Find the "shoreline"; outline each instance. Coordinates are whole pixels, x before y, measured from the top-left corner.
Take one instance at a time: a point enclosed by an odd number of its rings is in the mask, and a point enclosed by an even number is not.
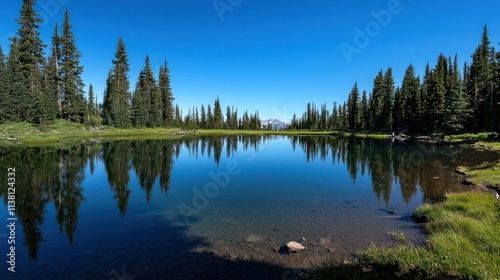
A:
[[[375,133],[332,131],[286,130],[207,130],[172,128],[117,128],[106,126],[99,126],[95,127],[87,125],[70,123],[64,120],[58,120],[55,124],[43,126],[37,126],[26,123],[18,123],[0,124],[0,146],[19,146],[25,145],[29,146],[57,144],[92,139],[107,139],[114,140],[135,138],[140,139],[170,139],[186,136],[223,135],[254,135],[259,136],[263,135],[292,136],[324,136],[349,137],[382,140],[391,140],[401,142],[408,142],[421,143],[427,145],[445,145],[466,147],[479,149],[500,150],[500,138],[477,137],[486,133],[470,135],[472,134],[452,135],[439,138],[433,138],[429,136],[392,135],[384,133]]]

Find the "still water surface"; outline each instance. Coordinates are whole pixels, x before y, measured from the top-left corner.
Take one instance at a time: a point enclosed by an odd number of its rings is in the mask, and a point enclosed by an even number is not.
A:
[[[7,272],[8,234],[5,225],[0,229],[1,279],[133,279],[204,279],[291,279],[303,269],[309,270],[327,257],[342,260],[373,244],[389,246],[398,245],[387,233],[391,231],[404,232],[411,243],[422,244],[425,236],[409,216],[421,203],[439,201],[445,192],[466,190],[453,170],[460,165],[472,165],[498,158],[498,154],[455,147],[435,147],[362,139],[343,139],[331,137],[231,136],[187,138],[178,140],[94,141],[69,147],[0,148],[1,182],[7,182],[7,168],[16,167],[16,273]],[[297,254],[283,255],[274,251],[289,241],[300,241],[307,249]],[[2,184],[0,195],[2,199],[0,222],[7,224],[7,184]]]

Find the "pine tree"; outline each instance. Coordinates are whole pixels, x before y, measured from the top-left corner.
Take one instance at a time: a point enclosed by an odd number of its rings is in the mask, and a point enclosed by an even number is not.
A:
[[[4,122],[6,105],[2,100],[4,100],[7,96],[7,89],[8,85],[7,78],[7,69],[6,65],[5,58],[2,48],[0,44],[0,123]]]
[[[179,127],[178,128],[183,126],[182,114],[181,113],[178,105],[176,103],[175,108],[175,117],[174,121],[175,123],[175,127]]]
[[[432,125],[433,121],[430,114],[428,114],[428,110],[430,103],[428,102],[430,94],[429,89],[431,82],[432,71],[430,67],[429,63],[427,63],[423,80],[420,90],[420,99],[419,97],[420,102],[418,110],[418,115],[420,116],[419,121],[420,119],[418,130],[420,132],[427,132],[432,130]]]
[[[497,56],[498,54],[492,46],[490,53],[490,72],[491,70],[490,77],[490,104],[488,110],[489,112],[488,117],[488,121],[487,126],[489,130],[495,130],[499,128],[500,123],[499,119],[500,115],[499,109],[500,95],[498,87],[500,75],[499,74],[499,69],[500,65]]]
[[[43,22],[39,15],[35,9],[35,0],[23,0],[23,4],[20,13],[20,17],[15,21],[20,25],[17,34],[16,50],[15,51],[18,62],[19,69],[15,70],[23,75],[27,83],[28,95],[25,97],[29,99],[28,105],[22,105],[15,109],[24,108],[24,112],[17,114],[23,121],[30,121],[38,123],[46,122],[50,117],[48,113],[48,105],[49,98],[45,96],[46,92],[44,86],[44,76],[43,71],[45,64],[44,54],[43,50],[45,46],[40,38],[39,25]]]
[[[219,99],[218,96],[214,103],[213,122],[214,128],[217,129],[221,129],[223,128],[223,124],[224,122],[221,108]]]
[[[490,114],[491,106],[492,86],[492,77],[491,73],[492,63],[490,60],[491,54],[490,44],[487,27],[485,25],[482,37],[481,43],[477,48],[475,52],[472,56],[472,63],[468,75],[467,91],[472,101],[474,112],[474,120],[473,129],[488,129],[489,123],[488,117]]]
[[[132,122],[135,127],[147,127],[149,122],[149,106],[150,97],[146,96],[147,92],[144,89],[145,79],[146,81],[144,70],[140,72],[137,84],[132,96]]]
[[[209,103],[207,109],[207,119],[206,128],[209,129],[213,129],[214,127],[214,119],[212,113],[211,107]]]
[[[96,114],[95,109],[94,97],[94,93],[92,84],[89,85],[88,94],[88,109],[87,109],[89,113],[88,115],[90,116],[94,116]]]
[[[6,65],[5,56],[3,52],[3,50],[0,44],[0,70],[2,74],[5,74],[6,69]]]
[[[19,57],[19,40],[16,36],[11,39],[10,52],[7,61],[5,79],[4,97],[0,100],[3,114],[2,119],[12,121],[23,121],[28,119],[28,112],[33,99],[26,77],[22,74],[22,66]]]
[[[77,122],[83,122],[85,113],[85,100],[83,95],[84,91],[83,90],[84,84],[81,76],[83,69],[79,61],[81,54],[78,50],[75,41],[75,37],[72,31],[72,26],[70,22],[69,11],[65,10],[65,19],[63,24],[62,37],[60,38],[61,44],[61,70],[60,68],[62,87],[62,114],[64,119]]]
[[[347,102],[344,102],[342,106],[342,129],[348,129],[349,125],[348,121],[347,106]]]
[[[166,59],[164,65],[160,67],[159,76],[159,90],[163,107],[163,112],[162,112],[164,124],[168,127],[174,125],[174,108],[173,103],[175,99],[173,95],[172,90],[170,84],[170,73]]]
[[[428,83],[426,83],[427,90],[426,91],[426,108],[428,109],[429,125],[428,129],[438,129],[443,127],[444,116],[445,112],[446,96],[446,90],[445,81],[447,74],[447,59],[442,55],[440,55],[436,66],[435,70],[430,72],[430,75]]]
[[[20,11],[20,18],[15,21],[20,25],[20,26],[17,32],[18,39],[17,49],[19,62],[21,66],[20,71],[30,83],[29,85],[32,90],[34,85],[33,75],[41,70],[41,68],[44,63],[44,54],[43,50],[45,46],[40,38],[39,27],[43,22],[39,14],[35,9],[35,0],[23,0],[22,8]]]
[[[232,129],[237,130],[238,128],[238,116],[237,107],[236,110],[233,106],[232,111],[232,118],[231,116],[232,123],[231,121],[232,125]]]
[[[231,109],[230,106],[227,106],[226,111],[225,128],[228,129],[232,129],[231,125],[232,121],[231,117],[232,117]]]
[[[419,119],[420,117],[418,113],[418,106],[420,102],[419,98],[420,82],[418,78],[416,77],[414,67],[410,64],[407,69],[404,76],[401,89],[401,95],[399,99],[400,107],[401,107],[400,114],[400,129],[406,130],[407,129],[413,132],[417,131],[417,128],[420,121]]]
[[[384,76],[382,70],[380,70],[374,81],[374,84],[372,92],[372,97],[370,107],[371,111],[371,115],[373,119],[373,125],[372,129],[376,131],[385,131],[385,126],[386,120],[383,115],[384,111],[384,99],[386,94],[385,89]]]
[[[496,131],[500,131],[500,51],[496,53],[496,61],[494,69],[493,77],[494,85],[494,101],[493,105],[494,105],[496,109],[494,109],[495,114],[493,117],[494,120],[496,120],[496,128],[495,126]]]
[[[361,127],[359,127],[363,130],[367,130],[369,128],[370,120],[370,116],[369,105],[367,95],[367,93],[364,89],[363,91],[361,101],[360,111],[361,119]]]
[[[332,113],[330,117],[330,126],[329,124],[330,129],[334,130],[338,130],[339,128],[339,111],[337,106],[337,102],[333,102],[333,106]]]
[[[194,119],[195,125],[196,128],[200,128],[200,118],[198,108],[197,106],[195,109],[195,115]]]
[[[319,129],[322,130],[327,130],[328,128],[328,126],[329,112],[328,112],[326,103],[323,103],[321,106],[321,111],[319,125]]]
[[[385,120],[385,130],[392,130],[393,120],[393,116],[392,112],[394,104],[394,79],[392,74],[392,70],[389,66],[384,76],[384,91],[383,102],[383,115],[382,119]]]
[[[103,123],[104,124],[113,126],[113,121],[111,115],[111,106],[110,99],[112,87],[112,71],[113,70],[109,69],[106,81],[106,87],[103,94],[103,102],[102,107],[101,116]]]
[[[105,94],[106,100],[103,101],[103,108],[106,124],[122,128],[131,127],[130,91],[130,85],[128,76],[129,68],[128,57],[126,51],[126,47],[121,37],[118,39],[117,48],[115,54],[115,59],[113,59],[113,67],[110,74],[108,77],[107,86]]]
[[[205,129],[207,128],[207,119],[204,105],[201,105],[201,115],[200,124],[200,128]]]
[[[162,112],[164,108],[161,99],[158,87],[150,63],[149,56],[146,56],[144,69],[140,73],[136,86],[132,103],[133,113],[133,121],[135,126],[140,127],[157,127],[162,125],[163,121]]]
[[[48,64],[45,70],[46,84],[50,95],[54,98],[56,102],[56,106],[55,110],[58,118],[62,118],[62,106],[61,83],[60,73],[61,53],[61,41],[59,35],[59,31],[58,24],[56,23],[54,32],[52,38],[51,53],[48,59]]]
[[[448,81],[447,85],[448,89],[445,112],[444,125],[446,130],[452,133],[457,133],[463,131],[465,125],[471,114],[469,100],[465,91],[459,70],[457,54],[455,56],[453,64],[450,63],[450,68]]]
[[[348,124],[348,128],[351,130],[355,130],[360,127],[359,126],[359,111],[358,107],[359,103],[359,91],[357,86],[357,82],[356,82],[352,89],[348,99],[347,106]]]
[[[403,105],[402,94],[399,86],[395,89],[394,96],[393,117],[393,130],[399,132],[400,130],[404,125],[402,122],[404,115],[403,109]]]

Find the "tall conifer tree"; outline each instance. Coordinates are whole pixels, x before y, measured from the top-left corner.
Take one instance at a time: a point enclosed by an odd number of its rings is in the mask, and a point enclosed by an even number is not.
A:
[[[175,99],[173,95],[172,90],[170,84],[170,73],[166,59],[164,63],[160,68],[159,75],[159,90],[163,107],[162,115],[163,117],[163,121],[166,126],[174,126],[174,108],[173,103]]]
[[[62,35],[60,38],[61,46],[61,70],[60,68],[62,91],[62,110],[63,118],[67,119],[71,121],[82,122],[84,121],[85,111],[86,107],[83,88],[84,84],[81,75],[83,72],[83,66],[80,65],[80,61],[81,54],[78,50],[70,21],[69,11],[66,10],[63,26]]]
[[[400,107],[401,105],[400,119],[401,117],[400,125],[400,129],[406,130],[407,129],[412,132],[416,132],[419,122],[420,122],[419,117],[418,109],[420,101],[419,99],[420,81],[416,76],[414,67],[410,64],[406,70],[403,80],[401,88]]]
[[[353,87],[349,95],[348,101],[347,104],[347,109],[348,121],[349,129],[354,130],[358,128],[359,121],[358,115],[359,91],[357,86],[357,82],[356,82]]]
[[[128,76],[129,68],[128,57],[125,44],[120,36],[118,40],[117,46],[115,54],[115,59],[113,59],[113,68],[108,76],[107,85],[103,107],[106,124],[123,128],[131,127],[131,116],[130,101],[131,99],[129,77]]]
[[[491,52],[488,30],[485,25],[482,36],[481,43],[477,48],[475,52],[472,56],[472,63],[470,66],[469,75],[467,83],[467,91],[472,101],[474,112],[474,121],[473,128],[478,129],[487,129],[489,122],[487,118],[490,113],[492,90],[491,60],[490,62]]]

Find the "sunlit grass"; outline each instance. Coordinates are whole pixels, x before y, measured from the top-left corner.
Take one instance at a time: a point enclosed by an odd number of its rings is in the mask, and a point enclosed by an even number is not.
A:
[[[492,185],[500,186],[500,162],[497,161],[492,163],[485,163],[478,166],[472,167],[460,167],[459,169],[463,170],[467,175],[469,180],[474,184],[479,185],[485,183]]]
[[[27,123],[14,123],[0,124],[0,146],[19,145],[46,145],[78,139],[99,138],[104,138],[121,139],[125,138],[152,139],[159,139],[182,135],[278,135],[301,136],[322,136],[359,137],[366,138],[385,139],[388,135],[378,134],[371,134],[347,133],[335,131],[286,130],[207,130],[191,129],[169,128],[133,128],[123,129],[100,125],[93,126],[86,124],[79,124],[70,122],[66,120],[56,120],[53,123],[39,126]]]
[[[58,120],[51,124],[39,126],[26,123],[16,123],[0,124],[0,145],[6,146],[19,145],[48,145],[61,142],[73,142],[78,139],[82,140],[92,138],[108,138],[117,139],[126,138],[155,139],[170,138],[176,135],[181,129],[163,128],[141,128],[121,129],[102,125],[94,127],[89,125],[72,123],[65,120]]]
[[[388,236],[389,234],[394,240],[398,241],[403,244],[407,243],[407,239],[406,235],[402,232],[396,231],[391,231],[393,232],[388,232]]]
[[[485,147],[491,149],[500,150],[500,136],[496,133],[490,133],[484,132],[482,133],[470,133],[455,135],[448,135],[445,139],[452,142],[458,143],[475,144],[481,147]]]
[[[426,204],[417,209],[415,215],[427,221],[423,226],[429,237],[425,246],[401,245],[396,248],[384,248],[373,246],[361,254],[358,266],[362,267],[368,265],[375,267],[375,272],[364,273],[362,278],[358,274],[357,279],[374,279],[385,275],[385,279],[397,278],[404,279],[450,279],[500,279],[500,203],[492,194],[471,192],[471,193],[452,194],[448,195],[446,201],[441,204],[432,205]],[[327,271],[342,271],[338,268],[332,268],[333,264],[323,264],[318,270],[317,279],[339,279],[323,273]],[[340,279],[349,279],[344,277]]]

